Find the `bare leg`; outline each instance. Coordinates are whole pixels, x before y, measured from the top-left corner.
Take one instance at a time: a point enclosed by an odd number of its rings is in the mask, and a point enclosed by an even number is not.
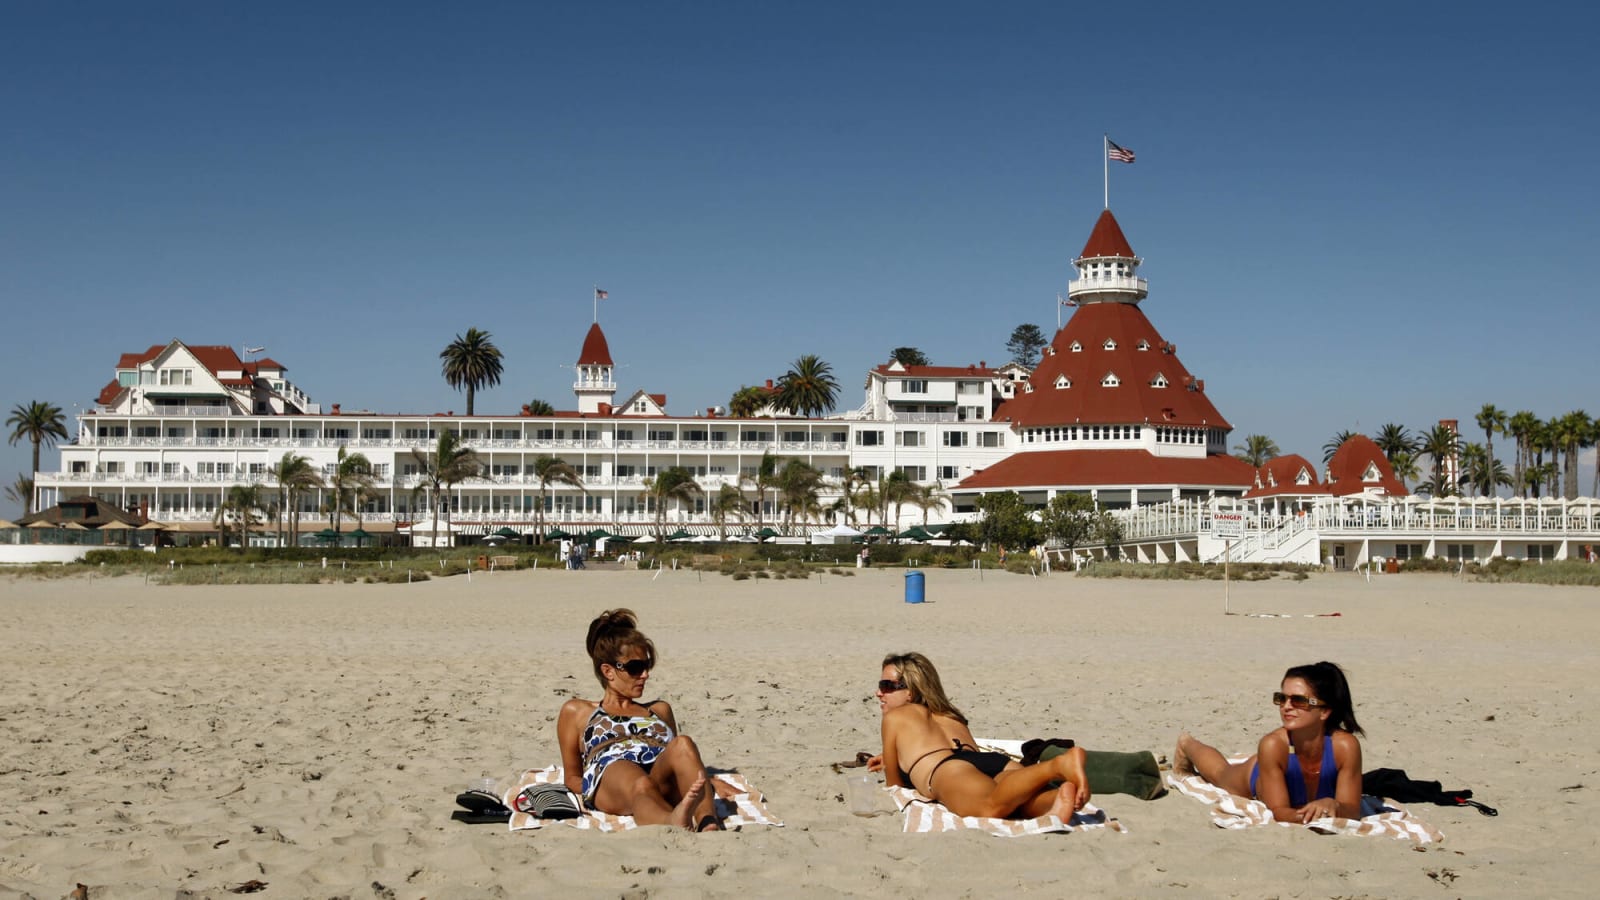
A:
[[[1059,792],[1050,786],[1052,782],[1067,782],[1072,791],[1072,808],[1077,809],[1088,799],[1089,793],[1083,770],[1083,750],[1074,748],[1066,753],[1036,765],[1003,771],[994,779],[989,778],[970,765],[959,761],[948,764],[936,774],[939,801],[956,814],[992,817],[1006,817],[1020,812],[1025,815],[1037,815],[1050,808]],[[1042,796],[1050,802],[1036,813],[1035,805]]]
[[[662,795],[673,803],[674,811],[685,808],[687,819],[684,823],[672,822],[696,830],[720,830],[714,811],[714,793],[709,787],[709,779],[696,744],[691,737],[679,735],[670,742],[651,770],[650,777]]]
[[[1249,797],[1252,793],[1249,783],[1249,776],[1256,762],[1253,755],[1242,763],[1232,763],[1219,751],[1184,732],[1179,737],[1173,756],[1173,774],[1180,777],[1196,774],[1206,781],[1239,796]]]
[[[605,767],[593,804],[594,808],[615,815],[632,815],[639,824],[668,824],[673,808],[642,767],[630,761],[618,760]]]

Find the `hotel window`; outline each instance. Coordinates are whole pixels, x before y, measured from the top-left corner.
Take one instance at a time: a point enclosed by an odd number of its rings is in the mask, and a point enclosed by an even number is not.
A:
[[[902,393],[923,394],[928,392],[928,381],[924,379],[903,379],[900,384]]]
[[[380,480],[387,480],[391,469],[391,465],[387,463],[381,463],[373,465],[373,475]]]
[[[688,429],[683,434],[683,439],[687,441],[703,442],[708,439],[708,432],[700,429]]]
[[[1071,387],[1071,382],[1069,378],[1063,374],[1055,379],[1054,385],[1056,389],[1066,389]]]
[[[623,441],[633,441],[635,438],[633,429],[623,429],[619,428],[616,432],[615,439],[620,442]]]
[[[827,435],[827,442],[829,443],[842,445],[846,443],[848,435],[844,432],[834,432]]]
[[[926,481],[926,466],[915,465],[917,466],[900,466],[896,467],[896,471],[902,473],[909,479],[913,481]]]
[[[311,428],[295,428],[293,431],[293,437],[298,440],[311,440],[318,437],[317,429]]]
[[[640,399],[634,404],[634,411],[638,413],[647,413],[649,410],[646,400]]]
[[[162,474],[165,476],[172,476],[180,473],[180,464],[173,462],[167,462],[162,464]]]
[[[1167,387],[1169,383],[1163,374],[1158,372],[1150,382],[1150,386],[1154,388],[1163,388]]]
[[[629,464],[618,464],[615,469],[617,477],[622,478],[630,478],[637,476],[637,467]]]
[[[896,433],[896,442],[897,446],[906,447],[918,447],[925,446],[925,436],[923,432],[919,431],[903,431]]]
[[[124,472],[124,463],[120,461],[108,461],[104,463],[104,472],[109,475],[116,475]]]
[[[540,428],[535,430],[535,439],[541,441],[552,441],[556,435],[552,428]]]
[[[84,474],[88,473],[88,465],[87,461],[73,461],[70,465],[70,472],[76,474]]]
[[[807,441],[809,437],[806,431],[793,430],[782,432],[781,438],[784,442],[793,443],[803,443]]]
[[[880,430],[859,430],[855,432],[855,444],[858,446],[882,446],[884,443],[884,433]]]
[[[601,465],[585,465],[582,469],[582,475],[586,478],[598,478],[602,476]]]
[[[983,393],[983,383],[976,381],[958,381],[957,394],[979,394]]]
[[[964,431],[947,431],[942,433],[942,445],[946,447],[964,447],[969,445],[969,433]]]
[[[429,428],[424,429],[420,428],[407,428],[402,431],[403,439],[410,441],[426,440],[429,441],[436,439],[436,434],[433,429]]]
[[[1001,432],[993,431],[986,431],[978,433],[978,446],[991,448],[1003,446],[1004,444]]]
[[[1115,387],[1120,385],[1120,379],[1113,373],[1107,373],[1100,384],[1105,387]]]
[[[349,428],[338,428],[331,431],[328,435],[331,439],[342,442],[349,441],[352,433]]]
[[[1103,345],[1103,349],[1108,350],[1115,350],[1117,347],[1115,340],[1108,338]]]
[[[136,426],[134,432],[134,436],[140,438],[155,438],[160,437],[161,432],[159,426]]]
[[[710,434],[710,441],[717,443],[726,443],[728,439],[728,433],[725,431],[712,431]]]
[[[959,478],[959,467],[955,466],[940,466],[936,468],[939,480],[955,480]]]
[[[673,440],[674,436],[672,432],[667,430],[649,430],[647,433],[647,440],[654,442],[669,442]]]
[[[362,431],[362,439],[366,441],[383,440],[388,440],[392,438],[392,430],[385,428],[364,428]]]

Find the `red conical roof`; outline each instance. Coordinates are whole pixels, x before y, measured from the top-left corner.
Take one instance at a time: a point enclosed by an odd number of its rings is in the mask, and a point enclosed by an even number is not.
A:
[[[1031,392],[1020,390],[996,410],[995,419],[1009,419],[1019,427],[1082,424],[1139,424],[1231,428],[1176,356],[1175,348],[1164,341],[1138,306],[1119,303],[1099,303],[1082,306],[1052,340],[1051,349],[1030,374]],[[1115,376],[1116,385],[1107,386],[1108,376]]]
[[[1098,219],[1079,258],[1114,257],[1135,258],[1135,255],[1115,218],[1109,209],[1105,209]]]
[[[590,328],[583,343],[577,365],[613,365],[607,342],[602,330],[596,321]]]

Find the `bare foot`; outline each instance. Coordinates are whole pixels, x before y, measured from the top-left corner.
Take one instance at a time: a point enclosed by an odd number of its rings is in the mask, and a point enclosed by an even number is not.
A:
[[[1054,802],[1046,814],[1058,817],[1064,823],[1069,822],[1080,805],[1077,803],[1078,791],[1076,786],[1069,782],[1061,785],[1057,790]]]
[[[1187,732],[1182,732],[1178,740],[1172,758],[1172,772],[1177,777],[1185,777],[1197,774],[1186,752],[1185,746],[1193,737]]]
[[[706,790],[706,778],[703,771],[691,785],[677,805],[672,810],[669,817],[669,824],[679,827],[693,829],[694,825],[693,817],[694,809],[703,798]]]

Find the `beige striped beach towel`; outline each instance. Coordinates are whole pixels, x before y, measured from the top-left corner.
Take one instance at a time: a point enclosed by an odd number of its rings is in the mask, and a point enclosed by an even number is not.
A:
[[[1177,777],[1169,771],[1165,779],[1171,789],[1204,803],[1210,808],[1213,823],[1221,828],[1238,829],[1274,824],[1290,827],[1301,827],[1326,834],[1374,835],[1409,841],[1419,845],[1443,841],[1442,833],[1391,803],[1386,803],[1393,811],[1355,819],[1329,817],[1303,824],[1277,822],[1268,807],[1260,801],[1234,795],[1196,775]]]
[[[1091,804],[1087,804],[1066,822],[1054,815],[1028,819],[1015,819],[958,816],[939,803],[930,800],[912,789],[901,787],[884,787],[903,815],[903,829],[905,833],[977,830],[1000,837],[1015,837],[1051,833],[1071,833],[1079,829],[1096,830],[1103,829],[1125,833],[1127,828]]]
[[[716,792],[715,813],[724,829],[736,831],[750,825],[783,826],[782,822],[767,809],[763,796],[749,785],[742,775],[732,772],[724,772],[713,775],[712,786]],[[565,820],[539,819],[527,813],[515,812],[510,819],[510,831],[536,829],[552,824],[607,832],[629,830],[639,827],[632,816],[620,816],[587,809],[578,818]],[[562,783],[564,769],[557,765],[542,769],[526,771],[502,797],[502,804],[512,807],[512,800],[526,788],[540,784]]]

